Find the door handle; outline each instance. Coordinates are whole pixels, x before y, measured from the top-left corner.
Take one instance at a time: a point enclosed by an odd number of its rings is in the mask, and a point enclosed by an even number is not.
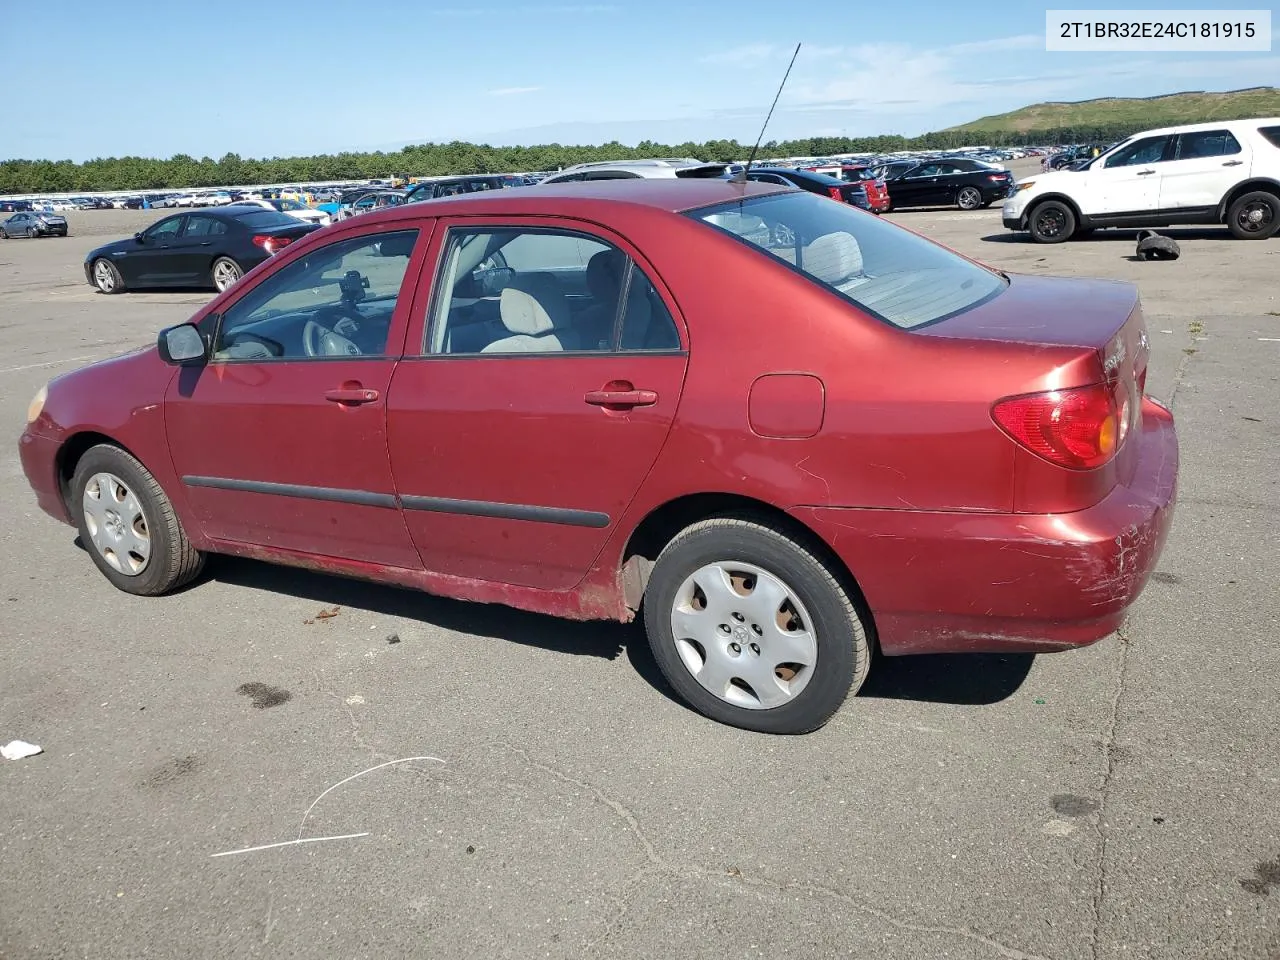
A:
[[[205,247],[213,245],[211,241],[204,241],[200,243],[200,247],[201,246]]]
[[[1154,174],[1156,171],[1148,169],[1149,170],[1143,170],[1136,173],[1137,176],[1145,176]]]
[[[615,382],[600,390],[588,391],[583,398],[587,404],[617,409],[628,409],[640,406],[652,406],[658,401],[658,394],[654,391],[634,388],[629,382]]]
[[[324,395],[325,399],[332,402],[353,406],[376,401],[379,397],[378,391],[358,386],[346,386],[326,391]]]
[[[1227,161],[1222,164],[1225,167],[1230,167],[1235,166],[1242,165],[1243,161],[1235,160]]]

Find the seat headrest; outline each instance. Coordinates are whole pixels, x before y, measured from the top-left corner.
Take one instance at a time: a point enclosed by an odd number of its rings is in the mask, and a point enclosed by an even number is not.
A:
[[[863,262],[859,244],[851,234],[842,231],[821,236],[805,247],[803,257],[803,269],[822,281],[833,285],[838,284],[862,272]]]
[[[551,322],[551,329],[561,329],[571,325],[572,315],[568,299],[560,282],[552,272],[534,272],[517,275],[512,280],[509,286],[532,297],[538,304]]]
[[[624,257],[621,252],[613,249],[598,251],[588,261],[585,274],[586,283],[590,293],[595,297],[605,299],[616,297],[621,285]]]
[[[551,317],[541,303],[529,293],[514,287],[505,287],[500,296],[500,317],[504,326],[510,333],[534,336],[551,332],[555,328]]]
[[[403,256],[407,257],[412,253],[417,237],[417,230],[387,234],[379,243],[379,249],[382,256],[386,257]]]

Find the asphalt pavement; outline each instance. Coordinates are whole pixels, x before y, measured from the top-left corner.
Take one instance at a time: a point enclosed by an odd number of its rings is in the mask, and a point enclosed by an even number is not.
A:
[[[568,622],[239,560],[215,559],[195,586],[167,599],[137,599],[114,590],[75,544],[75,534],[38,511],[15,452],[28,400],[48,377],[148,341],[209,298],[204,292],[99,296],[85,284],[80,259],[93,244],[137,230],[155,211],[73,214],[71,238],[0,242],[0,427],[11,440],[0,462],[0,744],[19,737],[43,746],[40,756],[0,764],[0,958],[338,957],[561,958],[919,958],[1276,960],[1280,955],[1280,526],[1276,518],[1280,471],[1280,241],[1238,242],[1221,231],[1177,231],[1182,260],[1135,263],[1132,232],[1047,248],[1010,237],[995,210],[894,213],[894,219],[1008,270],[1135,279],[1144,297],[1154,356],[1148,390],[1174,406],[1184,463],[1176,523],[1157,572],[1120,635],[1073,654],[881,659],[866,687],[819,733],[779,739],[722,727],[687,710],[665,689],[636,626]]]

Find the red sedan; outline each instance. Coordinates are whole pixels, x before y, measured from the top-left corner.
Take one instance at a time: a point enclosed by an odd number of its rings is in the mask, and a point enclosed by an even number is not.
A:
[[[800,732],[820,727],[865,679],[872,656],[954,651],[1056,651],[1093,643],[1116,629],[1155,565],[1172,519],[1179,451],[1170,411],[1144,394],[1148,338],[1135,288],[1116,282],[1008,276],[853,207],[787,188],[709,180],[618,180],[417,203],[354,219],[291,244],[150,347],[58,377],[34,398],[20,445],[22,464],[43,510],[78,529],[96,566],[122,591],[156,596],[195,578],[208,551],[258,558],[569,617],[643,621],[656,658],[676,692],[709,717],[759,731]]]

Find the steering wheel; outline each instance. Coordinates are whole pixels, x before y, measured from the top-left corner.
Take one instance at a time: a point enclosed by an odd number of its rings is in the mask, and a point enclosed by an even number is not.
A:
[[[354,308],[343,306],[328,306],[316,311],[314,318],[306,320],[303,330],[303,344],[306,355],[311,357],[326,356],[356,356],[362,353],[358,345],[343,333],[354,333],[359,328],[362,318]]]

